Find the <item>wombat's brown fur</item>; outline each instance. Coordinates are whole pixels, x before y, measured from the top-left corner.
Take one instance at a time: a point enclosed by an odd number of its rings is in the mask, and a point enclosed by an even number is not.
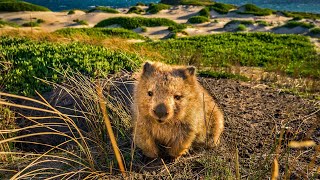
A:
[[[186,153],[192,144],[206,144],[209,148],[219,144],[221,134],[224,128],[224,120],[222,112],[207,91],[199,84],[195,75],[195,68],[191,66],[190,67],[178,66],[171,66],[156,62],[146,62],[143,66],[142,72],[139,74],[134,93],[133,115],[134,123],[134,141],[137,146],[142,149],[143,153],[150,158],[156,158],[160,155],[159,145],[166,147],[166,152],[170,156],[176,158]]]

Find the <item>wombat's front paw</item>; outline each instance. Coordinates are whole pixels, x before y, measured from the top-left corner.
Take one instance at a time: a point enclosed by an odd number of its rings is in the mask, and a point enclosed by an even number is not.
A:
[[[144,153],[147,157],[152,158],[154,159],[158,157],[158,151],[154,150],[155,151],[144,151]]]

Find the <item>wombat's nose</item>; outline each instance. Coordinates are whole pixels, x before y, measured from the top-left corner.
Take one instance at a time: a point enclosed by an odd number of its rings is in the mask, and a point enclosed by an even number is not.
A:
[[[162,118],[168,115],[167,109],[164,103],[160,103],[162,104],[157,105],[155,109],[154,108],[154,113],[160,118]]]

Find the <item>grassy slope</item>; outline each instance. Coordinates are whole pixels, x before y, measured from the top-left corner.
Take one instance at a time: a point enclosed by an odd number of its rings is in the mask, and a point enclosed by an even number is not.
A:
[[[42,6],[36,5],[22,1],[16,0],[0,0],[0,11],[8,11],[12,12],[23,11],[51,11],[47,8]]]

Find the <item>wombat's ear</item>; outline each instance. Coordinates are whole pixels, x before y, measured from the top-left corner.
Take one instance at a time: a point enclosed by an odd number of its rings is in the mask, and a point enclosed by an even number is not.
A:
[[[143,66],[142,76],[143,75],[149,75],[154,71],[154,67],[153,67],[152,63],[147,61]]]
[[[194,66],[189,66],[188,65],[187,70],[190,76],[191,74],[191,76],[195,75],[196,69]]]

